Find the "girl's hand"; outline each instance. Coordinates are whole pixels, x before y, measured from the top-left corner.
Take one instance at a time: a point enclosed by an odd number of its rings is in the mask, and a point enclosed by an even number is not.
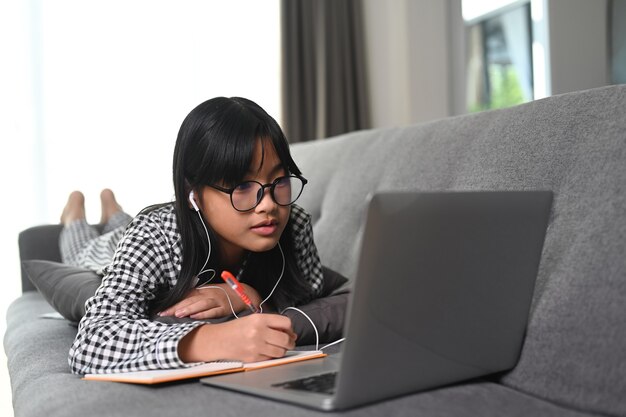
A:
[[[208,324],[197,327],[180,340],[178,347],[179,357],[186,362],[211,361],[223,359],[236,360],[246,362],[253,362],[283,357],[287,350],[295,348],[296,335],[291,328],[291,321],[288,317],[274,314],[253,314],[242,318],[218,324]]]
[[[164,316],[189,317],[193,319],[207,319],[223,317],[232,314],[230,305],[228,301],[229,297],[235,314],[249,308],[227,284],[212,284],[205,288],[197,288],[190,291],[184,299],[160,313],[159,316]],[[256,290],[246,284],[240,283],[246,293],[254,305],[258,306],[261,300],[260,296]]]

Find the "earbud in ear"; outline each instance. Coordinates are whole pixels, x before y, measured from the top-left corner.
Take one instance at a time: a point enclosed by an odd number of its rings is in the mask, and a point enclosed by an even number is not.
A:
[[[200,210],[194,198],[195,195],[193,189],[189,194],[189,201],[192,206],[197,212],[200,211]]]

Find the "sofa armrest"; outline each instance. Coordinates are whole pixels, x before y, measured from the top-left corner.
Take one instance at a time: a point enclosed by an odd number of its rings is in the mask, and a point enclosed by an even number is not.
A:
[[[59,236],[63,226],[59,224],[53,225],[44,225],[31,227],[21,232],[18,237],[18,241],[20,261],[35,259],[61,262],[61,257],[58,244]],[[21,272],[22,292],[31,291],[37,290],[30,281],[22,267]]]

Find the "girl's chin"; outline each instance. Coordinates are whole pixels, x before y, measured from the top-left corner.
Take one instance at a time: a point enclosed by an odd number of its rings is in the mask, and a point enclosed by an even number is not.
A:
[[[266,252],[271,250],[275,248],[278,243],[278,239],[264,239],[261,241],[253,242],[246,247],[247,250],[254,252]]]

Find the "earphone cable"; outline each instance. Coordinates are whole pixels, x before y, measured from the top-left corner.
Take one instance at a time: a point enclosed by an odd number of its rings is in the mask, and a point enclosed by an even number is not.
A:
[[[259,308],[261,313],[263,312],[262,305],[267,301],[268,301],[277,287],[283,276],[285,268],[285,258],[284,253],[280,244],[280,242],[278,242],[278,247],[280,251],[282,259],[282,267],[280,275],[269,295],[259,304]]]
[[[209,279],[205,281],[202,285],[206,285],[211,282],[216,275],[216,271],[211,268],[205,270],[204,268],[206,267],[210,259],[212,249],[210,237],[206,226],[201,215],[200,211],[196,211],[207,236],[208,247],[208,251],[206,259],[202,267],[196,276],[199,282],[199,276],[207,272],[213,272]],[[230,304],[230,299],[229,302]]]
[[[235,312],[230,298],[227,292],[222,288],[218,286],[212,285],[210,286],[202,286],[197,288],[200,289],[218,289],[224,292],[227,298],[231,311],[235,318],[239,319],[239,318]]]
[[[342,342],[346,340],[346,338],[344,337],[332,342],[327,344],[319,349],[320,350],[322,350],[329,347]]]
[[[285,311],[290,309],[298,312],[305,316],[311,324],[315,332],[316,338],[316,346],[315,350],[319,350],[319,334],[317,328],[311,318],[305,313],[301,310],[295,307],[286,307],[280,314],[282,315]]]

